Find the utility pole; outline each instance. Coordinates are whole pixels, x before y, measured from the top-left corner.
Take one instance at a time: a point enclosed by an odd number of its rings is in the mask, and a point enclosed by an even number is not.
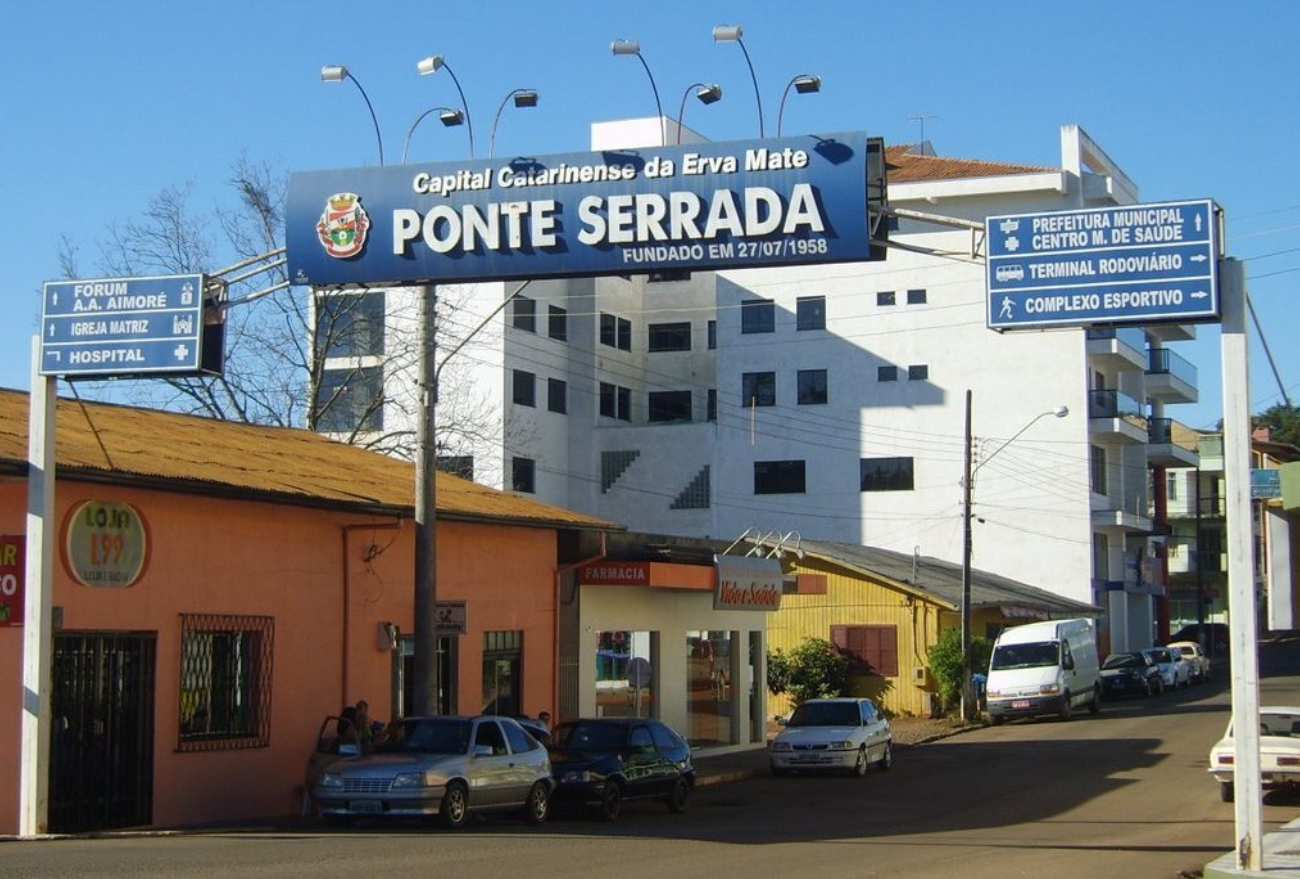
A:
[[[967,388],[965,398],[965,445],[963,491],[963,510],[964,532],[962,571],[961,629],[962,672],[961,701],[961,713],[963,720],[970,720],[975,716],[971,686],[971,627],[970,623],[971,607],[972,517],[973,477],[972,391]]]
[[[436,533],[436,445],[435,441],[437,388],[435,357],[436,309],[436,285],[428,284],[419,287],[420,365],[420,403],[417,433],[415,512],[413,707],[412,714],[433,715],[440,713],[437,610]]]

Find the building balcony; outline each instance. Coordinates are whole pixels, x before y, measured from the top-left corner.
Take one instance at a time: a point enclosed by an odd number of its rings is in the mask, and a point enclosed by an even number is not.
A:
[[[1168,403],[1195,403],[1198,399],[1198,380],[1196,367],[1184,358],[1166,348],[1152,348],[1148,350],[1149,360],[1146,370],[1146,392],[1148,397]]]
[[[1115,389],[1098,389],[1089,392],[1089,433],[1096,438],[1108,438],[1122,442],[1146,444],[1148,440],[1148,418],[1142,411],[1142,406],[1137,400]]]
[[[1086,331],[1087,351],[1090,360],[1119,370],[1146,369],[1148,364],[1146,349],[1146,335],[1140,328],[1092,328]]]
[[[1120,533],[1150,534],[1155,524],[1149,514],[1147,499],[1143,497],[1134,497],[1129,505],[1133,509],[1128,509],[1107,496],[1094,493],[1092,497],[1091,520],[1094,529]]]
[[[1190,468],[1199,466],[1199,456],[1196,449],[1181,445],[1175,441],[1175,426],[1178,422],[1168,418],[1150,418],[1148,424],[1148,463],[1152,465],[1176,468]],[[1192,437],[1194,442],[1196,434],[1189,429],[1185,429],[1185,435]]]
[[[1187,341],[1196,339],[1196,326],[1192,324],[1161,323],[1148,326],[1144,328],[1146,333],[1152,337],[1165,342]]]

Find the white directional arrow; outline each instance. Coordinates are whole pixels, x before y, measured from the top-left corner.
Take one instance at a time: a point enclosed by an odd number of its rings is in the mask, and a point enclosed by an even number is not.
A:
[[[1209,297],[1209,293],[1204,291],[1197,291],[1189,294],[1190,298],[1197,299],[1205,299]]]
[[[49,329],[49,334],[50,338],[53,338],[55,334],[55,328],[53,324],[50,324]]]
[[[1197,254],[1197,255],[1190,257],[1190,261],[1197,262],[1204,262],[1208,260],[1208,257],[1204,254]]]
[[[1198,212],[1194,218],[1195,224],[1195,228],[1198,233],[1201,231],[1202,224],[1202,220],[1201,216]]]

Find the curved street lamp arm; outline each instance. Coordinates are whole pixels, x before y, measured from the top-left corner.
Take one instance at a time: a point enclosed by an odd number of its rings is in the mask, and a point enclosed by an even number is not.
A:
[[[379,152],[380,166],[384,165],[384,159],[382,138],[376,115],[370,100],[366,92],[357,79],[349,72],[344,75],[354,83],[363,96],[369,110],[377,139]]]

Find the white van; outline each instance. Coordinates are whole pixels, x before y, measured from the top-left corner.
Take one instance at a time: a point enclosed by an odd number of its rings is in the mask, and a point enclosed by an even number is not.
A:
[[[1094,624],[1090,619],[1071,619],[1025,624],[1004,630],[996,641],[991,658],[987,682],[987,710],[994,726],[1007,717],[1052,714],[1068,720],[1075,709],[1085,707],[1093,714],[1100,712],[1100,683]]]

